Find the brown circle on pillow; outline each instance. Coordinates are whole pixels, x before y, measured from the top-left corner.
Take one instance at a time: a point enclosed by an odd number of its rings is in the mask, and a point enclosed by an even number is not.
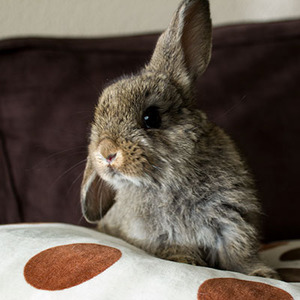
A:
[[[30,259],[25,266],[24,271],[24,276],[27,282],[36,288],[46,290],[59,290],[72,287],[82,283],[92,278],[101,273],[119,260],[122,254],[120,250],[110,247],[97,244],[87,243],[77,243],[50,248],[39,253]]]
[[[293,300],[293,298],[290,294],[283,290],[273,286],[267,284],[256,282],[243,280],[232,278],[213,278],[205,281],[200,287],[198,291],[198,300],[233,300],[231,299],[248,300],[269,299],[276,300]]]
[[[284,253],[280,256],[280,260],[283,261],[287,261],[300,260],[300,248],[295,248],[297,249],[293,249]]]
[[[279,273],[279,274],[282,280],[288,282],[300,282],[300,269],[298,268],[279,268],[275,270]]]

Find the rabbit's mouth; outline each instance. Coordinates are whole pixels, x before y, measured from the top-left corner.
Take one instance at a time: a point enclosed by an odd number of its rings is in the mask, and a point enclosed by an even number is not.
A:
[[[141,182],[139,178],[135,176],[131,176],[124,174],[115,168],[114,168],[111,166],[107,166],[105,173],[106,174],[102,174],[103,179],[107,181],[108,183],[113,185],[116,189],[123,187],[125,186],[123,185],[133,184],[137,186],[141,186]]]
[[[113,178],[114,177],[122,176],[122,174],[110,165],[109,166],[108,164],[107,169],[106,171],[108,175]]]

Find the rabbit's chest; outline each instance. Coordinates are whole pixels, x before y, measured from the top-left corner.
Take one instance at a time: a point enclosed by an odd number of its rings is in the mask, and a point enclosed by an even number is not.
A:
[[[200,243],[204,245],[209,245],[215,242],[216,238],[216,232],[210,227],[206,226],[207,222],[207,215],[199,210],[196,212],[194,206],[189,206],[186,201],[183,205],[179,200],[171,202],[167,200],[168,195],[161,194],[159,198],[144,197],[127,193],[127,197],[123,195],[116,202],[101,222],[102,227],[104,231],[110,234],[121,238],[129,242],[150,252],[164,245],[182,245],[192,247]]]
[[[206,221],[199,216],[196,223],[192,219],[191,213],[178,211],[178,212],[160,209],[160,211],[154,210],[143,216],[132,214],[130,218],[127,219],[126,224],[122,225],[123,229],[124,239],[137,246],[140,247],[149,252],[155,253],[159,249],[167,248],[176,245],[180,247],[196,248],[201,245],[209,247],[213,246],[218,238],[218,233],[210,226],[205,225]]]

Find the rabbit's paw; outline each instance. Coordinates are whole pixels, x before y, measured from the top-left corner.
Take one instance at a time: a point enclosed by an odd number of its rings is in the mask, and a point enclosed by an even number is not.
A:
[[[176,262],[188,264],[196,266],[203,265],[199,263],[196,259],[191,256],[189,256],[182,254],[173,254],[175,255],[171,255],[166,258],[168,260]]]
[[[276,271],[269,267],[265,266],[262,266],[258,268],[249,273],[248,275],[252,276],[256,276],[268,278],[276,279],[280,280],[280,277]]]

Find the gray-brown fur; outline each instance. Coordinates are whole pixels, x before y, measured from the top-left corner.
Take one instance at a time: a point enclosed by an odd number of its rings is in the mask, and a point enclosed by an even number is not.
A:
[[[91,132],[88,158],[82,186],[81,197],[83,212],[87,220],[99,222],[99,230],[121,238],[161,258],[241,272],[246,274],[277,278],[277,274],[258,259],[257,254],[259,246],[258,235],[258,226],[261,210],[255,194],[253,181],[233,142],[221,129],[210,122],[204,113],[194,108],[194,94],[193,87],[196,76],[204,72],[210,59],[211,45],[211,25],[208,0],[186,0],[181,3],[170,25],[160,38],[150,62],[139,74],[121,79],[104,90],[97,105]],[[142,119],[143,113],[150,106],[158,107],[161,118],[161,127],[145,129]]]

